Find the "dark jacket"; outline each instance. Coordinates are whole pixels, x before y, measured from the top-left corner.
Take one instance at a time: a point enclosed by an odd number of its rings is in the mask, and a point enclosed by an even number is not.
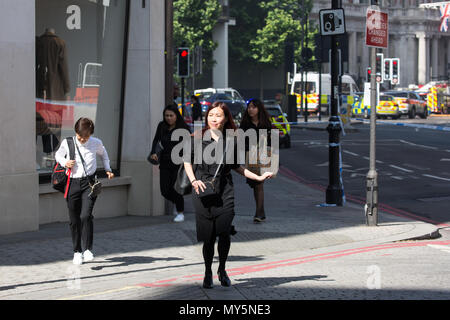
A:
[[[169,131],[168,127],[163,120],[158,125],[157,130],[154,137],[152,145],[151,154],[155,154],[156,147],[159,141],[161,141],[161,144],[164,149],[162,150],[161,155],[160,164],[160,168],[171,169],[178,168],[179,165],[174,164],[171,159],[171,154],[172,150],[180,141],[171,141],[172,134],[177,128],[170,130]]]
[[[200,103],[198,102],[197,102],[192,105],[193,119],[194,121],[198,120],[202,121],[203,120],[202,113],[202,107]]]
[[[65,41],[52,33],[46,32],[37,39],[36,48],[36,89],[38,98],[44,98],[44,89],[46,92],[46,98],[50,100],[65,100],[65,96],[70,90],[70,85],[67,61],[67,53]]]

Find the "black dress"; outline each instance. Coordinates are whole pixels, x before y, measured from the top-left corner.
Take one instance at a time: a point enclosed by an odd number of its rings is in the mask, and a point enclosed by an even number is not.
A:
[[[192,193],[193,202],[196,213],[196,218],[197,240],[201,242],[209,241],[214,234],[218,235],[232,232],[232,222],[235,214],[234,207],[234,189],[231,170],[239,168],[241,166],[237,163],[236,146],[235,142],[235,158],[233,164],[225,164],[221,166],[216,178],[216,187],[219,191],[219,195],[206,200],[199,198],[194,189]],[[195,179],[202,180],[211,179],[214,175],[217,169],[218,164],[213,164],[209,165],[203,162],[202,164],[193,164]],[[210,144],[222,143],[221,141],[217,142],[212,140],[202,142],[202,151]],[[194,148],[192,146],[192,155],[191,159],[192,163],[194,158],[193,153]]]

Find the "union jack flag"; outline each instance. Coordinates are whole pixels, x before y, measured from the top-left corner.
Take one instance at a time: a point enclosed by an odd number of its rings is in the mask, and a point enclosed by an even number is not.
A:
[[[441,19],[440,30],[442,32],[447,32],[448,30],[448,21],[450,17],[450,4],[448,3],[440,6]]]

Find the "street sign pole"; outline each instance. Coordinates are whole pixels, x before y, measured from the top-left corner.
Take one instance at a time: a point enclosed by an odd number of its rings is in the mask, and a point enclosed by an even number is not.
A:
[[[378,175],[376,169],[376,117],[377,95],[377,85],[375,76],[371,76],[370,89],[370,93],[371,97],[370,102],[371,109],[370,122],[370,164],[369,171],[366,178],[366,224],[369,226],[376,226],[378,219]],[[371,50],[371,67],[374,71],[376,67],[376,48],[372,47]]]
[[[371,110],[370,121],[370,164],[366,179],[366,201],[365,208],[366,224],[369,226],[377,226],[378,220],[378,174],[376,170],[376,113],[378,101],[378,95],[379,85],[377,85],[377,72],[381,71],[381,76],[383,76],[382,71],[377,69],[377,48],[382,48],[386,49],[388,45],[388,14],[381,12],[378,6],[372,6],[368,8],[366,16],[366,45],[371,47],[371,66],[372,74],[370,84],[370,106]],[[372,5],[377,5],[377,1],[371,0]],[[381,59],[380,63],[384,63]]]

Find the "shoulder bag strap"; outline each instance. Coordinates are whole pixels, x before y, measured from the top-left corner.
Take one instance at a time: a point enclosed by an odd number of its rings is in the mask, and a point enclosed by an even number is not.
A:
[[[76,143],[75,139],[73,139],[73,141],[80,157],[84,170],[84,171],[86,175],[87,178],[88,176],[86,168],[86,165],[83,157],[82,156],[77,144]]]
[[[226,155],[226,153],[228,149],[228,142],[225,138],[225,143],[226,145],[224,153],[220,163],[217,168],[214,176],[212,180],[215,181],[217,175],[219,171],[219,170],[223,163]]]

